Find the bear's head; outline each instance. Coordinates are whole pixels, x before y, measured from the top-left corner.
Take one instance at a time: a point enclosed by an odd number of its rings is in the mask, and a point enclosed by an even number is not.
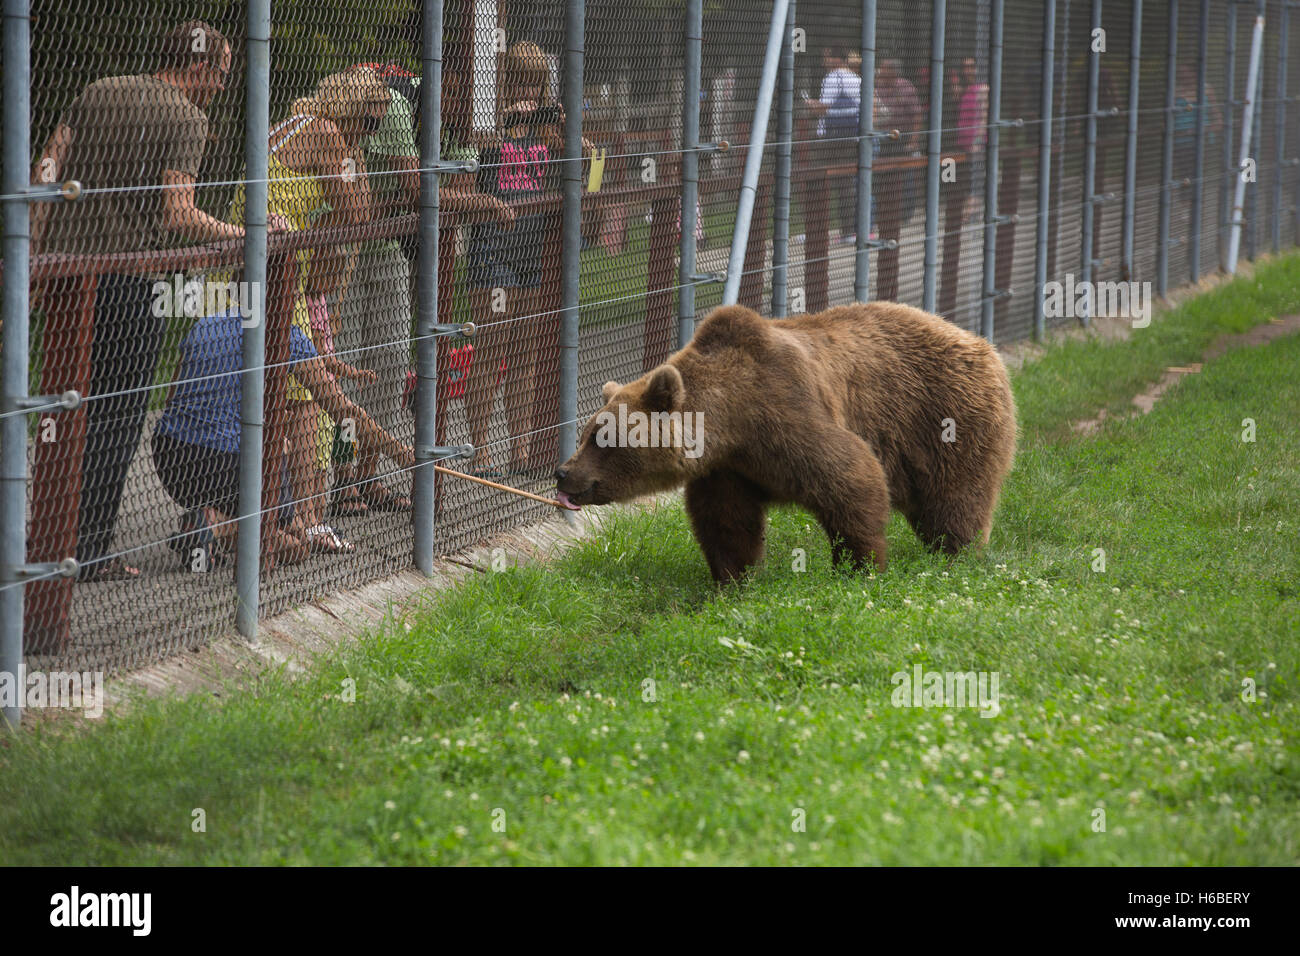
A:
[[[574,455],[556,470],[557,496],[562,505],[574,511],[584,504],[598,505],[630,500],[639,496],[676,488],[686,481],[703,451],[703,413],[687,408],[687,393],[681,374],[675,366],[665,363],[627,386],[608,381],[601,389],[605,404],[587,424]]]

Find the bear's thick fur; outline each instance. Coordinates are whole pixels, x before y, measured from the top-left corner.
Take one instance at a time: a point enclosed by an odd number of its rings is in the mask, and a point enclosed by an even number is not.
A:
[[[735,580],[763,557],[767,505],[793,502],[811,511],[831,539],[835,563],[886,565],[885,527],[891,506],[903,513],[919,537],[930,547],[951,553],[973,542],[987,543],[1001,484],[1012,465],[1017,431],[1015,404],[1004,365],[989,343],[929,313],[902,304],[880,302],[833,308],[818,314],[769,321],[742,306],[719,307],[700,324],[693,340],[663,364],[630,384],[605,383],[605,405],[584,431],[577,452],[555,472],[560,500],[571,507],[615,502],[684,485],[686,509],[715,581]],[[621,406],[627,419],[636,420],[634,413],[702,412],[703,436],[693,458],[686,447],[646,447],[644,434],[631,441],[643,447],[610,447],[610,436]]]

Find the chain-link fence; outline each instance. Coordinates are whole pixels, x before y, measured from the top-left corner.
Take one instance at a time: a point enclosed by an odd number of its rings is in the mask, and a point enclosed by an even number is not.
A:
[[[544,517],[548,507],[436,471],[435,464],[544,495],[606,379],[626,381],[662,362],[733,283],[738,301],[772,316],[874,298],[906,301],[1002,342],[1123,308],[1138,316],[1150,297],[1223,267],[1237,225],[1244,257],[1297,242],[1297,63],[1287,40],[1293,4],[1191,0],[936,0],[921,6],[896,0],[641,0],[337,0],[333,3],[135,0],[95,11],[71,0],[4,0],[4,282],[2,670],[22,662],[101,669],[134,667],[329,592],[356,586]]]

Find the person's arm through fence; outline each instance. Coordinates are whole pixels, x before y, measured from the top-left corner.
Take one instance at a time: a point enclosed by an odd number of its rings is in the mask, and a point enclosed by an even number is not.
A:
[[[350,401],[340,387],[335,377],[328,371],[322,358],[318,356],[295,364],[293,370],[295,374],[311,392],[313,397],[336,423],[350,418],[354,423],[359,438],[365,443],[375,447],[401,467],[406,468],[414,467],[415,461],[411,447],[400,442],[376,423],[364,409]]]

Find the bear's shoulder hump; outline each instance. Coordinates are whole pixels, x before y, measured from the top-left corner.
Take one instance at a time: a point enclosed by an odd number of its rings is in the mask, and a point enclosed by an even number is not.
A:
[[[705,353],[722,348],[735,348],[754,350],[761,348],[767,341],[770,331],[765,320],[755,312],[742,306],[733,305],[718,308],[712,311],[699,326],[691,343],[698,352]]]

